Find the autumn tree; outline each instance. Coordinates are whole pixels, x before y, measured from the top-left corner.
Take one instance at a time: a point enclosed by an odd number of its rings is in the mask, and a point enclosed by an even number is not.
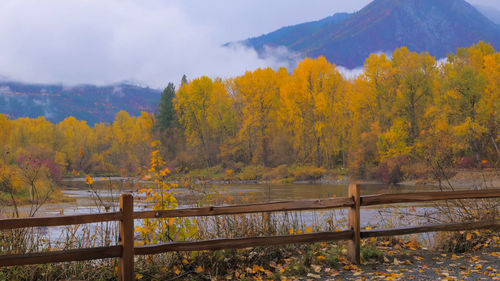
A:
[[[358,77],[352,81],[351,86],[346,99],[346,105],[350,113],[350,117],[346,124],[350,129],[348,144],[348,167],[352,174],[358,177],[365,177],[378,163],[379,158],[377,145],[378,139],[382,129],[380,124],[385,123],[381,120],[390,120],[385,118],[386,111],[380,114],[380,108],[385,107],[385,99],[382,99],[374,88],[377,84],[366,74]]]
[[[495,54],[490,54],[484,57],[484,66],[482,69],[486,79],[486,84],[483,96],[479,104],[480,117],[483,121],[487,130],[487,132],[484,139],[492,145],[485,146],[491,148],[491,152],[486,151],[486,156],[491,156],[491,161],[500,164],[500,148],[499,150],[500,142],[500,53],[493,53]]]
[[[247,149],[248,157],[253,164],[260,164],[264,166],[268,164],[268,158],[270,151],[270,143],[273,129],[276,125],[277,113],[280,98],[279,91],[281,84],[282,78],[288,76],[285,69],[281,69],[277,72],[269,68],[264,69],[258,69],[252,72],[247,72],[242,76],[235,78],[233,84],[233,89],[236,103],[240,105],[240,116],[241,122],[239,130],[238,137]]]
[[[428,126],[428,123],[424,116],[426,109],[433,100],[432,98],[435,87],[435,83],[437,76],[437,72],[435,59],[426,53],[419,53],[410,52],[405,46],[394,51],[391,62],[392,66],[392,86],[395,92],[391,110],[391,127],[379,137],[379,150],[381,158],[390,158],[402,155],[415,156],[415,149],[422,129]]]
[[[449,121],[454,127],[455,134],[461,144],[462,151],[465,153],[470,152],[478,162],[479,161],[483,137],[485,136],[488,130],[484,114],[487,110],[485,107],[481,108],[484,103],[483,97],[484,97],[487,84],[487,75],[483,70],[485,56],[492,55],[495,50],[489,45],[482,42],[469,48],[458,49],[456,54],[449,54],[447,61],[443,66],[444,72],[444,92],[447,94],[442,97],[442,102],[448,105],[447,117]]]
[[[395,77],[392,62],[387,58],[385,54],[371,54],[367,59],[364,66],[364,72],[361,76],[362,80],[357,79],[358,87],[363,84],[364,88],[360,88],[358,92],[362,92],[365,99],[368,103],[369,108],[365,108],[364,113],[371,113],[370,116],[373,116],[372,122],[378,122],[378,123],[382,130],[388,130],[392,124],[393,104],[396,97]]]
[[[420,132],[423,114],[432,94],[436,71],[435,59],[426,53],[418,54],[410,51],[404,47],[396,50],[393,54],[392,61],[396,84],[396,89],[397,93],[394,108],[398,117],[402,117],[408,129],[409,144],[413,144],[418,136]]]
[[[92,167],[89,166],[89,162],[92,150],[90,141],[92,133],[92,129],[87,125],[86,121],[82,121],[78,120],[74,117],[69,117],[57,124],[57,143],[55,148],[60,154],[58,157],[58,163],[66,169],[69,170],[80,170],[88,172]]]
[[[232,101],[229,95],[225,84],[219,79],[213,80],[205,76],[203,76],[188,83],[181,85],[174,100],[174,104],[180,123],[184,126],[186,138],[189,144],[202,153],[206,166],[208,167],[217,162],[219,151],[221,146],[228,137],[234,136],[235,132],[234,113],[232,109]]]
[[[332,64],[328,63],[324,57],[313,60],[307,58],[298,65],[291,76],[289,82],[281,87],[281,98],[280,119],[292,134],[296,156],[301,162],[314,164],[318,166],[331,163],[337,153],[343,149],[342,144],[343,127],[341,123],[342,115],[344,82],[340,74]]]

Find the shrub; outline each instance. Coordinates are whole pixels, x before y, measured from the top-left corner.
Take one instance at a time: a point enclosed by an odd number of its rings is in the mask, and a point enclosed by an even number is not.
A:
[[[375,170],[374,174],[374,178],[386,184],[395,184],[401,182],[404,178],[405,175],[403,171],[403,165],[405,165],[409,159],[407,156],[399,156],[397,157],[389,158],[385,160],[381,163],[379,165]]]
[[[290,177],[290,173],[287,165],[285,164],[283,164],[268,171],[264,173],[262,178],[266,180],[279,179],[284,179]]]
[[[423,179],[428,178],[433,175],[431,175],[431,170],[429,166],[424,162],[420,162],[410,161],[409,163],[402,165],[401,169],[403,174],[404,174],[407,179]]]
[[[227,170],[231,170],[235,173],[237,173],[241,172],[242,168],[245,166],[244,163],[240,162],[228,161],[222,164],[223,168]]]
[[[317,180],[327,173],[326,169],[325,169],[321,167],[307,166],[303,166],[301,167],[296,167],[291,170],[291,173],[295,180]]]
[[[189,172],[188,176],[194,179],[217,179],[225,177],[226,171],[221,165],[216,165],[218,166],[213,166],[209,168],[201,169],[195,169]]]
[[[458,164],[458,168],[469,169],[475,168],[477,167],[477,163],[475,159],[472,157],[463,157],[459,160]]]
[[[382,251],[374,247],[361,247],[361,258],[365,261],[371,260],[382,261],[384,256]]]
[[[251,165],[242,169],[242,170],[238,176],[240,180],[260,180],[265,171],[265,168],[261,166]]]

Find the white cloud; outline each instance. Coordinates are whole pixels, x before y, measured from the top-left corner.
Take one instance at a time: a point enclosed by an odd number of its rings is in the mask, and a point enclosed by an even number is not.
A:
[[[319,19],[337,12],[359,10],[371,0],[336,1],[318,0],[305,1],[297,0],[256,1],[230,0],[103,0],[0,0],[0,81],[10,79],[28,82],[76,84],[89,83],[100,85],[126,81],[162,88],[169,82],[178,83],[184,73],[190,79],[203,75],[214,77],[231,77],[259,67],[284,67],[293,68],[300,57],[283,48],[269,49],[260,58],[255,51],[242,46],[220,47],[226,41],[236,41],[269,32],[284,25]],[[499,7],[499,0],[475,0],[470,2]],[[358,72],[342,70],[348,78]],[[288,57],[293,59],[290,64]]]
[[[15,80],[42,83],[62,83],[71,85],[83,83],[108,84],[126,80],[145,84],[159,88],[165,86],[169,81],[178,82],[184,73],[191,79],[202,75],[226,77],[237,75],[251,69],[269,66],[273,67],[286,66],[283,57],[286,50],[281,49],[277,51],[280,55],[276,57],[271,55],[260,58],[254,50],[239,46],[225,48],[215,39],[217,31],[213,26],[195,24],[180,4],[174,2],[155,0],[134,1],[130,0],[1,0],[0,8],[0,74]]]
[[[342,66],[337,66],[337,69],[344,79],[345,79],[349,80],[354,79],[363,74],[364,70],[364,68],[362,67],[351,69],[346,68]]]
[[[46,97],[39,99],[35,99],[33,100],[33,104],[39,107],[43,110],[43,116],[48,119],[50,119],[54,117],[55,115],[54,110],[56,109],[51,106],[51,104],[50,99],[47,97]]]
[[[12,94],[12,92],[10,88],[11,87],[6,86],[2,86],[1,88],[0,86],[0,95],[8,95]]]

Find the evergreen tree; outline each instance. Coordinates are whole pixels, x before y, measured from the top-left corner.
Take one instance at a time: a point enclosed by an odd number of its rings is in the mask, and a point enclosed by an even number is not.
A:
[[[156,127],[162,130],[173,128],[178,128],[178,122],[173,104],[173,100],[175,96],[175,87],[173,83],[169,83],[162,93],[158,108],[158,114],[156,120]]]
[[[181,86],[184,85],[188,84],[188,81],[186,76],[185,73],[182,77],[181,82]]]

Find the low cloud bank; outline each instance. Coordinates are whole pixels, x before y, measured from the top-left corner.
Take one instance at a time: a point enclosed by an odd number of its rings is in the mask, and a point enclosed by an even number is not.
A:
[[[148,85],[155,88],[162,88],[170,81],[179,82],[182,75],[186,74],[190,78],[206,75],[213,77],[231,77],[259,67],[293,67],[288,58],[295,56],[283,48],[269,49],[259,56],[255,50],[239,45],[224,47],[216,39],[214,27],[195,24],[182,7],[174,2],[155,0],[134,1],[128,0],[45,0],[5,0],[0,2],[0,75],[18,81],[40,83],[61,83],[68,85],[87,83],[102,85],[125,81]]]

